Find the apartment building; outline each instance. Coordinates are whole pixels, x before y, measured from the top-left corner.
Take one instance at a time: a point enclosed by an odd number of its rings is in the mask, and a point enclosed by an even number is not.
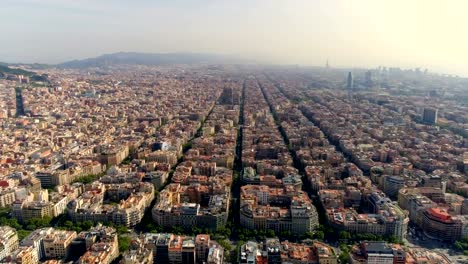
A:
[[[18,235],[17,232],[14,228],[7,226],[0,226],[0,260],[3,259],[8,256],[19,247],[18,239]]]
[[[50,233],[45,235],[45,237],[41,240],[44,246],[45,258],[60,259],[68,257],[70,253],[70,246],[72,241],[77,237],[77,233],[74,231],[59,230],[55,230]]]

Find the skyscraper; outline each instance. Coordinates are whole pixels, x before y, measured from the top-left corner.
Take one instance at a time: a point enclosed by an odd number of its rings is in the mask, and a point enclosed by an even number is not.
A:
[[[433,125],[437,123],[437,121],[438,109],[434,108],[431,108],[427,107],[429,108],[424,108],[423,113],[423,122],[429,124]]]
[[[368,88],[372,88],[373,86],[372,72],[370,70],[365,73],[365,84]]]
[[[349,90],[353,90],[354,88],[354,84],[352,72],[350,72],[348,73],[347,84],[347,89]]]

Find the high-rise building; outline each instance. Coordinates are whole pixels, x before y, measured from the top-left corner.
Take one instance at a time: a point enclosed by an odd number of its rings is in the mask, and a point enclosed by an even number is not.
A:
[[[272,239],[267,239],[265,242],[265,248],[267,255],[268,264],[280,264],[284,262],[282,262],[281,253],[281,245],[279,240],[274,238]]]
[[[169,261],[169,247],[170,241],[175,237],[171,234],[158,234],[158,235],[155,241],[156,250],[156,254],[154,254],[155,262],[157,264],[156,260],[161,262],[158,263],[168,263]]]
[[[196,262],[196,258],[195,241],[193,237],[185,237],[185,238],[182,243],[181,253],[182,255],[182,263],[193,264],[197,263]]]
[[[197,263],[203,263],[207,257],[210,246],[210,236],[205,234],[198,234],[196,237],[195,241],[196,253],[197,259]]]
[[[368,88],[372,88],[374,84],[373,81],[372,77],[372,73],[370,70],[365,73],[365,84]]]
[[[398,196],[398,191],[405,186],[405,181],[403,177],[399,176],[391,175],[389,175],[385,177],[384,186],[384,190],[385,194],[391,198],[396,199]]]
[[[434,108],[426,107],[428,108],[424,108],[423,113],[423,121],[424,123],[433,125],[437,123],[438,109]]]
[[[348,73],[347,82],[347,89],[349,90],[353,90],[354,88],[354,83],[353,76],[352,72],[350,72]]]

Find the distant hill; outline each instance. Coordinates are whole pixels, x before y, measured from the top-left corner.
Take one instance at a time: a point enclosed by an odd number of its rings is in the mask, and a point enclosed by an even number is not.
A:
[[[27,76],[31,82],[37,82],[50,83],[50,81],[47,74],[44,74],[40,75],[35,72],[17,68],[12,68],[11,65],[15,65],[13,64],[9,64],[0,62],[0,78],[4,78],[8,75],[20,75]],[[44,66],[39,66],[42,67],[46,67]],[[35,64],[38,65],[40,64]]]
[[[53,67],[54,66],[46,64],[38,63],[10,63],[0,62],[0,66],[17,67],[25,67],[30,70],[38,70],[45,69]]]
[[[23,75],[27,76],[31,76],[35,74],[36,73],[28,71],[21,69],[17,69],[8,67],[5,63],[1,63],[0,66],[0,75],[8,74]]]
[[[208,54],[188,53],[148,53],[126,52],[119,52],[121,53],[106,54],[98,57],[79,60],[74,60],[56,65],[60,68],[79,68],[102,67],[116,65],[146,65],[151,66],[175,64],[186,64],[209,63],[217,63],[221,64],[228,63],[239,63],[242,61],[228,56]]]

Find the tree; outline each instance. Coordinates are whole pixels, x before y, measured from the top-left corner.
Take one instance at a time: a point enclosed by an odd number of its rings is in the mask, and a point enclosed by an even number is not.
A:
[[[198,227],[196,226],[192,226],[191,230],[194,236],[195,235],[199,234],[203,231]]]
[[[46,216],[47,217],[39,218],[31,218],[30,220],[26,221],[26,224],[27,228],[25,229],[33,230],[38,228],[42,228],[50,226],[51,218]]]
[[[339,256],[340,263],[348,263],[349,257],[349,252],[342,252]]]
[[[340,243],[339,246],[340,250],[348,252],[347,251],[349,250],[348,245],[344,243]]]
[[[126,226],[120,225],[116,227],[117,233],[119,234],[123,234],[128,232],[128,228]]]
[[[232,250],[232,246],[229,240],[223,239],[225,240],[222,240],[218,241],[219,245],[222,246],[225,250],[230,251]]]
[[[131,241],[130,237],[126,236],[118,236],[119,251],[122,252],[124,252],[128,250],[130,246],[131,242]]]
[[[37,229],[36,225],[32,224],[28,224],[27,226],[26,224],[26,229],[29,230],[33,230]]]
[[[325,236],[325,235],[323,231],[319,230],[320,231],[316,231],[314,235],[314,238],[319,240],[323,240]]]
[[[21,226],[16,219],[12,218],[0,217],[0,225],[4,225],[9,226],[13,228],[18,229],[22,228],[22,224]]]
[[[78,178],[73,181],[74,182],[79,182],[84,184],[88,184],[96,180],[99,177],[96,175],[86,175],[88,176],[83,176]]]
[[[339,238],[342,239],[349,239],[351,238],[351,234],[349,232],[345,231],[341,231],[339,234]]]
[[[274,231],[274,230],[269,229],[266,234],[267,237],[271,238],[276,237],[276,235]]]
[[[17,230],[18,235],[18,239],[21,240],[22,240],[29,235],[32,231],[22,229],[18,229],[20,230]]]
[[[291,232],[286,230],[282,230],[280,233],[280,237],[284,239],[289,239],[291,236]]]
[[[163,228],[160,226],[152,225],[152,227],[153,228],[149,229],[151,233],[158,233],[162,232]]]
[[[225,237],[229,237],[231,234],[231,230],[224,227],[220,227],[219,229],[218,227],[217,233]]]
[[[175,235],[179,235],[182,234],[184,230],[183,229],[182,227],[178,226],[173,226],[172,229],[172,233],[177,234]]]
[[[342,252],[339,256],[339,259],[341,263],[348,263],[349,257],[349,246],[343,243],[341,243],[340,246],[340,248]]]
[[[81,227],[82,229],[87,231],[88,230],[93,226],[93,222],[91,221],[85,221],[81,223]]]
[[[231,263],[239,263],[238,258],[241,246],[246,243],[243,241],[238,241],[235,248],[234,249],[230,259]]]
[[[359,233],[355,235],[358,240],[364,240],[375,241],[379,241],[383,240],[382,237],[377,236],[371,233]]]
[[[313,233],[315,232],[306,232],[304,236],[306,239],[313,239],[315,234]]]
[[[68,220],[63,223],[63,228],[64,226],[67,230],[71,230],[74,226],[72,221]]]
[[[400,240],[396,237],[392,235],[391,235],[387,237],[385,237],[385,240],[390,243],[397,244],[402,244],[402,241]]]

